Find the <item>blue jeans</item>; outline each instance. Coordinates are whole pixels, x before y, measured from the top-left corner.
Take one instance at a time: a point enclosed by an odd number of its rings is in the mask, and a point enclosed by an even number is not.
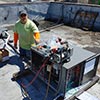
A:
[[[20,53],[21,58],[22,57],[25,57],[29,59],[31,59],[31,50],[27,50],[20,47],[19,49]]]

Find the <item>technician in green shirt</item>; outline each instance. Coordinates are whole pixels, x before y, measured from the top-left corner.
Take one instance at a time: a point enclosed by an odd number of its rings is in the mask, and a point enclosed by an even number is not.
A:
[[[26,56],[24,57],[29,57],[30,59],[30,50],[32,45],[35,45],[36,41],[37,43],[40,42],[40,34],[38,29],[34,22],[31,21],[28,17],[28,15],[26,11],[24,10],[23,10],[19,12],[19,19],[16,23],[14,27],[14,47],[17,48],[17,44],[19,39],[19,46],[20,56],[22,57]]]

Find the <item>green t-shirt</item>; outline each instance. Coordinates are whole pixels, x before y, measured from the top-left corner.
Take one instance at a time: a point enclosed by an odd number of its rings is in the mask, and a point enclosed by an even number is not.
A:
[[[14,32],[17,32],[18,34],[19,42],[19,46],[24,49],[30,50],[32,44],[34,44],[34,39],[33,35],[35,32],[39,32],[37,27],[29,18],[25,24],[22,24],[19,19],[18,21],[17,21],[14,27]]]

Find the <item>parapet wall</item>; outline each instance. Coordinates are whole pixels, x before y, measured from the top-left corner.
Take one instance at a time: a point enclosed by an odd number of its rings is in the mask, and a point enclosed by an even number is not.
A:
[[[98,5],[88,5],[68,3],[64,2],[66,3],[60,2],[37,2],[35,3],[18,3],[4,4],[0,4],[0,15],[1,13],[0,20],[0,25],[14,24],[18,18],[18,13],[21,9],[25,9],[28,13],[29,14],[29,18],[34,19],[39,21],[40,20],[45,20],[43,19],[54,21],[57,23],[63,22],[63,23],[68,25],[75,26],[80,28],[80,27],[84,28],[83,27],[89,28],[88,27],[94,30],[99,31],[100,31],[100,6]]]
[[[57,22],[63,21],[65,24],[73,26],[77,25],[75,26],[77,27],[82,27],[82,25],[85,26],[92,28],[94,29],[92,30],[100,31],[100,6],[96,5],[85,5],[81,4],[65,3],[51,3],[47,13],[47,18],[45,19],[54,20]]]
[[[28,13],[28,15],[30,19],[40,20],[44,20],[44,19],[46,16],[48,10],[49,4],[50,3],[43,3],[39,2],[41,3],[37,2],[39,3],[16,3],[4,4],[0,4],[0,25],[4,25],[13,24],[17,21],[19,17],[18,18],[18,14],[21,9],[25,9]]]

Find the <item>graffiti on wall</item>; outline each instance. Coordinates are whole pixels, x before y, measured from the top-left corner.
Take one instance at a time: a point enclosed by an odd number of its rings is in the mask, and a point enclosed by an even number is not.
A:
[[[72,16],[74,12],[73,11],[73,7],[68,8],[70,9],[66,9],[66,17],[69,21],[70,20],[72,19]]]
[[[73,26],[78,27],[85,30],[93,30],[95,21],[99,13],[95,11],[96,12],[92,11],[89,11],[81,9],[77,10],[77,11],[71,24]]]
[[[2,11],[0,18],[0,22],[5,21],[8,19],[10,10],[7,6],[6,8],[0,8],[1,13]]]

